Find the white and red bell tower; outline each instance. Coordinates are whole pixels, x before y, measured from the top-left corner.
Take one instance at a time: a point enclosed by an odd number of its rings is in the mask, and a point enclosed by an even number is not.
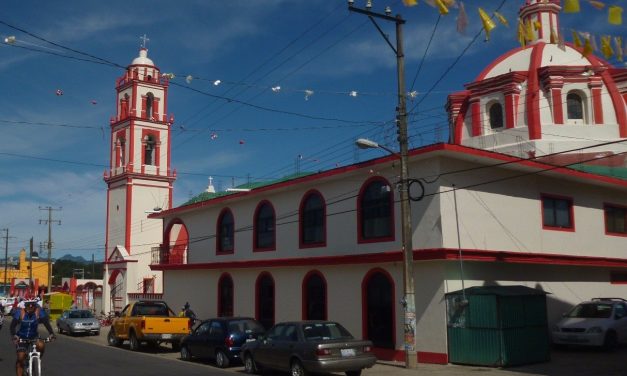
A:
[[[107,186],[107,197],[103,310],[107,312],[120,309],[136,294],[138,298],[162,293],[162,273],[150,269],[152,249],[158,248],[162,233],[162,220],[148,218],[148,214],[171,208],[173,184],[177,174],[171,168],[170,127],[174,119],[167,114],[168,77],[161,75],[160,70],[147,55],[148,51],[143,45],[138,55],[127,68],[125,74],[116,80],[117,108],[115,116],[111,118],[110,166],[103,176]]]

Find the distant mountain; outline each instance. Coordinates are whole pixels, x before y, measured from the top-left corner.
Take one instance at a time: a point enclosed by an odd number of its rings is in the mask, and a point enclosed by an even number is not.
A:
[[[69,254],[67,254],[57,259],[58,260],[62,260],[75,262],[80,263],[85,263],[89,262],[86,260],[81,256],[73,256]]]

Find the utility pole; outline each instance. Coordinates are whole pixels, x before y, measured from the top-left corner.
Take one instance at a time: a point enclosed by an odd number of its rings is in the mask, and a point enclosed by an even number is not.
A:
[[[30,248],[29,267],[29,290],[33,284],[33,271],[32,267],[33,263],[32,264],[33,252],[33,237],[31,237],[30,240]]]
[[[4,278],[3,291],[5,296],[7,295],[7,291],[8,263],[8,242],[9,238],[13,238],[14,237],[9,237],[9,230],[10,229],[6,228],[1,230],[5,232],[5,234],[3,237],[5,240],[5,253],[4,274]]]
[[[49,206],[47,207],[40,207],[39,210],[48,210],[48,219],[44,220],[39,220],[39,224],[48,224],[48,240],[47,244],[48,254],[48,293],[52,293],[52,256],[51,258],[52,250],[52,236],[51,225],[54,223],[61,225],[61,220],[52,220],[52,211],[58,210],[62,210],[62,208],[55,209]]]
[[[389,46],[395,53],[397,60],[398,101],[397,114],[398,139],[400,152],[400,191],[402,235],[403,277],[404,296],[402,302],[404,309],[404,333],[405,367],[411,369],[417,368],[417,354],[415,344],[416,321],[414,275],[413,274],[413,255],[411,211],[409,196],[408,152],[407,119],[405,94],[404,61],[402,26],[405,22],[400,15],[392,16],[390,7],[385,8],[384,14],[371,11],[373,1],[367,0],[365,9],[354,8],[354,0],[348,0],[348,7],[349,11],[367,15]],[[396,47],[391,43],[388,37],[377,24],[376,18],[394,22],[396,27]]]

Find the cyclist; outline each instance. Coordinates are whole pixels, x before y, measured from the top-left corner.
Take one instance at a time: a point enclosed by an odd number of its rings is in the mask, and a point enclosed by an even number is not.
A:
[[[24,301],[24,308],[17,309],[14,313],[10,328],[10,332],[13,338],[13,341],[16,346],[16,372],[17,376],[21,376],[23,371],[23,367],[28,349],[28,345],[20,342],[20,339],[38,339],[38,328],[40,323],[45,326],[49,333],[48,340],[53,340],[55,337],[49,321],[49,317],[46,312],[42,309],[36,301]],[[45,349],[45,342],[38,340],[36,346],[42,357]]]

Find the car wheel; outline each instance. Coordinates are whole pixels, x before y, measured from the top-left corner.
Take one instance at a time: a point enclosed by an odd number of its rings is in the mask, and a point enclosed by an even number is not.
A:
[[[608,331],[606,334],[603,346],[604,350],[611,351],[615,349],[617,345],[617,336],[615,332],[613,331]]]
[[[120,346],[122,342],[120,339],[116,338],[115,331],[112,326],[107,336],[107,341],[110,346],[120,347],[118,346]]]
[[[181,358],[181,359],[185,361],[189,361],[192,359],[192,355],[187,346],[182,346],[180,350]]]
[[[293,360],[290,366],[290,375],[293,376],[307,376],[307,372],[304,368],[299,360]]]
[[[362,371],[361,370],[358,370],[354,371],[346,371],[346,376],[360,376]]]
[[[228,357],[227,356],[222,350],[217,350],[215,358],[216,366],[220,368],[224,368],[228,367],[230,362]]]
[[[129,347],[131,351],[137,351],[139,350],[140,344],[135,333],[134,332],[130,332],[132,333],[129,336]]]
[[[251,354],[246,354],[244,358],[244,369],[246,373],[251,374],[257,374],[258,370],[253,358]]]

